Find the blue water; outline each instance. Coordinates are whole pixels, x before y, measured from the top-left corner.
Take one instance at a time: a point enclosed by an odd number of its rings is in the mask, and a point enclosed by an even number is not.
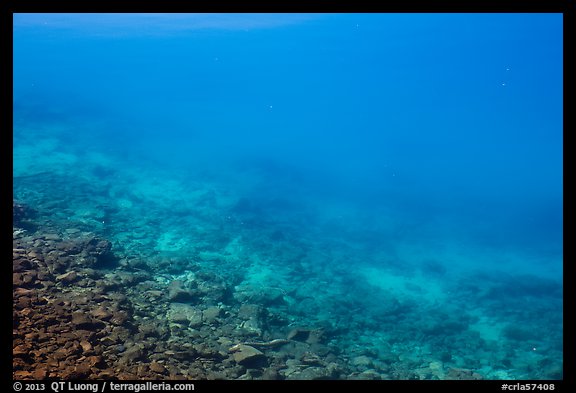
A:
[[[329,341],[354,371],[340,373],[343,380],[360,374],[387,379],[413,378],[391,369],[418,369],[416,378],[446,379],[462,368],[488,379],[562,379],[562,147],[562,18],[561,14],[129,14],[14,14],[14,199],[35,207],[41,218],[100,234],[112,241],[118,257],[141,257],[155,275],[174,278],[185,275],[193,262],[234,284],[237,292],[225,306],[233,310],[248,301],[239,294],[256,286],[280,288],[284,297],[283,306],[259,302],[288,321],[263,333],[275,338],[295,325],[329,326],[334,332]],[[177,257],[183,261],[177,270],[164,270],[158,260]],[[400,303],[408,310],[400,314],[385,305]]]

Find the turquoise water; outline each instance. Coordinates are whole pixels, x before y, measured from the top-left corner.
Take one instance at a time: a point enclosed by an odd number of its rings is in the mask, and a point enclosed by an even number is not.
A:
[[[220,306],[234,311],[246,303],[264,307],[273,320],[257,329],[260,338],[280,338],[297,325],[324,329],[338,359],[355,373],[387,379],[446,379],[452,370],[468,369],[486,379],[562,379],[562,159],[562,16],[558,14],[198,14],[99,15],[14,14],[14,106],[13,153],[14,199],[37,210],[37,221],[89,231],[110,240],[118,260],[137,260],[161,282],[186,278],[199,269],[228,284],[231,294]],[[129,264],[105,267],[131,272]]]

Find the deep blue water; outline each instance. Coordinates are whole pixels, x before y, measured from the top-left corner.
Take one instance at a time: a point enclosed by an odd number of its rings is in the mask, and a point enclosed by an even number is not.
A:
[[[533,328],[554,333],[541,345],[552,348],[552,363],[561,368],[561,315],[563,167],[562,112],[562,16],[558,14],[384,14],[134,15],[14,14],[14,198],[38,207],[48,218],[59,213],[42,207],[46,201],[66,201],[68,221],[76,219],[115,241],[118,252],[151,255],[177,252],[185,256],[197,251],[197,237],[204,239],[203,247],[217,253],[238,241],[244,246],[242,259],[285,268],[288,277],[297,267],[304,281],[329,283],[353,276],[349,296],[370,284],[392,296],[420,296],[450,307],[473,309],[500,324],[531,324],[530,320],[508,319],[498,309],[532,307],[518,300],[533,297],[554,316]],[[484,362],[475,366],[488,378],[557,378],[559,373],[542,374],[513,362],[509,367]],[[76,192],[37,185],[32,179],[39,174],[64,177]],[[88,220],[86,211],[102,205],[122,207],[105,219]],[[294,256],[293,248],[304,243],[307,256]],[[480,321],[475,326],[483,338],[492,338]],[[233,264],[219,268],[222,276],[235,269]],[[129,237],[136,227],[140,234],[136,243]],[[216,241],[208,235],[216,232],[226,240]],[[510,294],[501,288],[521,286]],[[288,278],[277,285],[296,285]],[[306,270],[308,265],[328,267]]]

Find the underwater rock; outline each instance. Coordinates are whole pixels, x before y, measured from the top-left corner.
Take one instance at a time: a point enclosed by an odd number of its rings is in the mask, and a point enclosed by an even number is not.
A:
[[[225,354],[221,353],[218,349],[211,346],[206,343],[200,343],[202,344],[197,344],[193,346],[193,350],[195,351],[198,356],[209,359],[221,359],[225,357]]]
[[[87,249],[91,256],[93,256],[96,260],[96,265],[106,265],[112,262],[115,258],[111,250],[112,248],[112,243],[109,241],[104,239],[94,238],[88,242],[88,246]],[[93,249],[89,246],[95,245]]]
[[[324,380],[337,379],[339,375],[338,366],[334,364],[330,364],[325,367],[309,367],[295,371],[287,375],[286,379],[291,380]]]
[[[300,358],[300,362],[307,365],[314,366],[322,366],[324,365],[322,360],[317,354],[310,352],[305,352]]]
[[[266,357],[264,353],[253,347],[248,345],[242,344],[238,344],[229,349],[233,354],[233,358],[235,362],[246,367],[252,368],[256,367],[260,367],[266,364]]]
[[[114,325],[119,326],[123,326],[129,318],[128,312],[124,311],[115,311],[110,319],[110,322]]]
[[[260,305],[254,304],[241,304],[241,305],[238,311],[238,317],[245,320],[250,319],[259,319],[261,318],[264,311],[262,310],[264,310]]]
[[[257,336],[261,336],[262,334],[262,329],[260,325],[259,321],[253,318],[251,318],[242,322],[237,326],[241,329],[247,334],[249,334]]]
[[[12,352],[14,357],[29,357],[30,353],[30,349],[28,346],[23,344],[24,345],[19,345],[14,347]]]
[[[184,282],[180,280],[173,280],[168,286],[168,297],[169,301],[174,302],[184,303],[193,301],[196,297],[196,292],[186,288]]]
[[[365,370],[363,372],[349,376],[348,379],[353,380],[380,380],[384,379],[382,374],[379,373],[373,370]]]
[[[209,324],[212,324],[217,321],[218,318],[223,314],[223,310],[219,307],[215,306],[212,306],[202,311],[202,317],[205,322]]]
[[[281,376],[278,369],[276,368],[266,368],[263,372],[261,378],[263,380],[280,380]]]
[[[45,380],[48,375],[48,370],[45,368],[38,368],[32,372],[32,378],[36,380]]]
[[[307,341],[310,336],[312,329],[302,328],[294,328],[288,333],[287,338],[289,340],[301,341],[303,342]]]
[[[23,275],[20,273],[13,273],[13,277],[12,282],[14,287],[19,287],[23,286]]]
[[[233,295],[234,299],[240,303],[254,303],[266,306],[283,306],[287,304],[285,297],[285,292],[281,288],[256,286],[250,285],[240,285],[236,287]]]
[[[76,365],[73,372],[70,376],[71,379],[86,379],[92,373],[90,365],[82,362]]]
[[[258,336],[262,336],[262,322],[265,314],[264,309],[260,305],[252,304],[242,304],[239,309],[238,313],[238,317],[243,320],[238,326],[241,329],[247,334],[250,334]]]
[[[104,326],[104,322],[96,320],[92,320],[86,313],[82,312],[73,312],[71,321],[74,326],[78,329],[94,331],[94,330],[98,330]]]
[[[23,286],[26,287],[34,287],[37,276],[37,272],[35,271],[25,271],[22,275]]]
[[[144,354],[142,350],[138,345],[134,345],[125,351],[122,355],[119,360],[119,363],[123,365],[132,364],[143,357],[143,353]]]
[[[48,233],[50,234],[45,234],[43,235],[43,239],[49,241],[56,241],[61,239],[59,235],[56,233]]]
[[[94,318],[104,321],[109,320],[113,315],[113,313],[103,306],[101,306],[92,311],[91,314]]]
[[[203,325],[202,311],[197,309],[192,306],[187,304],[177,303],[172,303],[166,315],[169,322],[173,323],[182,324],[192,327],[197,327]]]
[[[160,374],[166,374],[167,371],[165,367],[161,364],[157,362],[152,362],[149,367],[152,372]]]
[[[71,240],[68,240],[60,242],[56,245],[56,249],[60,251],[62,255],[75,255],[79,254],[82,250],[82,244],[79,242]]]
[[[351,361],[351,364],[362,369],[364,369],[369,368],[373,366],[373,362],[372,361],[368,356],[364,355],[354,357]]]
[[[481,375],[471,370],[459,368],[450,368],[446,375],[446,380],[482,380],[483,378]]]
[[[25,258],[13,258],[13,272],[21,272],[32,269],[32,262]]]
[[[138,331],[145,337],[152,337],[161,338],[167,333],[167,329],[163,323],[157,322],[148,321],[143,323],[141,322],[138,326]]]
[[[68,285],[78,280],[78,276],[76,272],[75,271],[71,271],[67,273],[66,273],[56,276],[56,280],[60,282],[65,285]]]
[[[84,353],[91,352],[93,349],[92,345],[87,340],[83,340],[79,343]]]
[[[33,376],[33,372],[29,371],[18,370],[20,371],[16,371],[13,373],[14,379],[19,380],[26,380],[35,379]]]

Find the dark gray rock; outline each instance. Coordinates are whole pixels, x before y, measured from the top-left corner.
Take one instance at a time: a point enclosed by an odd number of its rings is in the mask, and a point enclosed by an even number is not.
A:
[[[248,345],[240,344],[234,347],[233,358],[235,362],[246,367],[252,368],[257,367],[263,367],[266,363],[266,357],[264,353],[253,347]]]
[[[168,299],[173,302],[177,302],[186,303],[194,301],[197,297],[196,292],[186,287],[184,283],[180,280],[174,280],[169,284],[168,289]]]
[[[137,345],[133,345],[125,351],[123,353],[119,360],[119,364],[125,365],[132,364],[139,360],[143,358],[144,353],[142,349]]]
[[[105,324],[101,321],[97,320],[93,320],[87,313],[81,312],[73,312],[72,317],[71,323],[78,329],[95,331],[101,329]]]

